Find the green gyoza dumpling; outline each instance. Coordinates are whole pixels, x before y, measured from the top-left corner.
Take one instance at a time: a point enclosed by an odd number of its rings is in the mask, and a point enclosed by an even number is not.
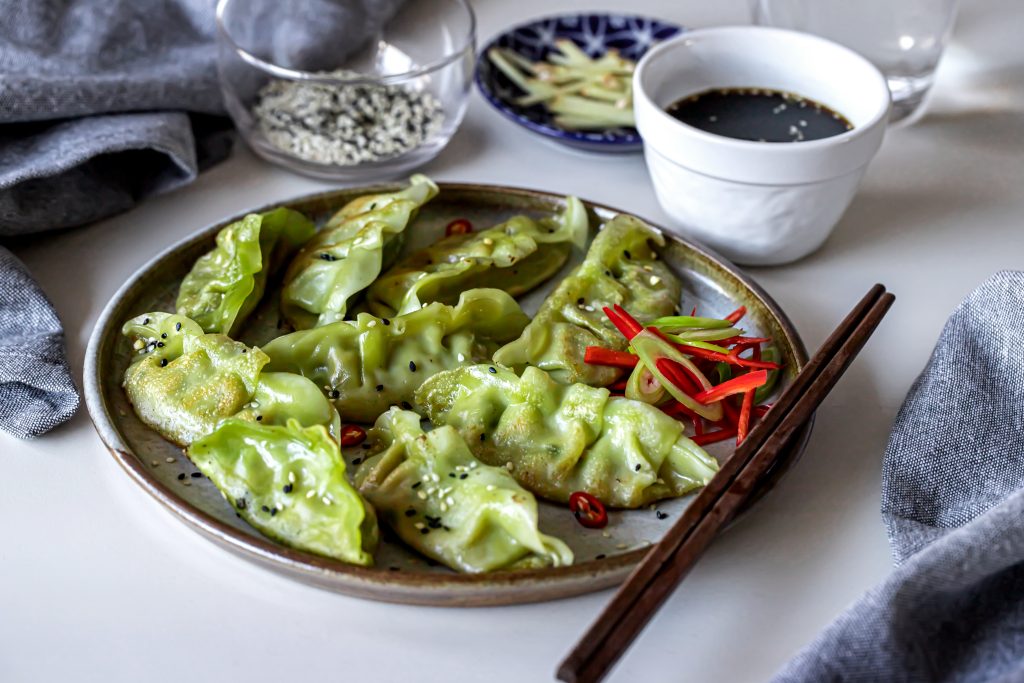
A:
[[[497,226],[480,232],[452,235],[406,257],[374,282],[366,294],[369,310],[379,316],[392,316],[416,310],[426,303],[435,302],[454,304],[461,292],[475,288],[500,288],[515,297],[525,293],[555,274],[566,261],[574,244],[582,250],[587,237],[589,225],[585,207],[576,197],[567,197],[565,210],[561,216],[536,220],[523,216],[516,216]]]
[[[653,245],[664,246],[664,238],[660,233],[634,217],[619,214],[606,224],[593,241],[584,260],[546,299],[521,337],[499,350],[493,357],[496,362],[520,370],[528,364],[547,370],[559,381],[567,383],[581,382],[594,386],[608,385],[622,374],[620,369],[584,363],[585,348],[590,345],[622,350],[627,346],[626,340],[607,318],[601,308],[618,303],[642,323],[673,313],[679,301],[681,290],[679,280],[654,252]]]
[[[257,349],[251,349],[220,334],[203,334],[197,323],[182,316],[163,313],[149,313],[129,320],[123,327],[123,334],[133,339],[138,354],[125,372],[123,387],[140,420],[173,442],[183,447],[214,430],[220,422],[241,410],[251,399],[256,389],[259,373],[270,358]]]
[[[378,540],[376,519],[372,508],[364,502],[348,481],[338,445],[323,426],[304,428],[295,419],[282,426],[271,426],[239,419],[231,419],[224,422],[212,433],[192,443],[187,454],[200,471],[209,478],[242,517],[263,534],[298,549],[360,565],[371,565]]]
[[[391,406],[412,401],[414,392],[425,379],[440,371],[485,360],[502,344],[518,336],[529,320],[514,299],[499,289],[476,289],[463,293],[454,307],[436,303],[408,314],[389,319],[361,313],[355,321],[344,321],[279,337],[262,348],[271,359],[267,369],[302,374],[328,393],[344,420],[370,423]]]
[[[332,404],[311,381],[298,375],[261,371],[269,358],[258,349],[248,347],[221,334],[204,334],[198,324],[183,316],[157,312],[138,316],[124,324],[123,333],[133,340],[137,355],[125,373],[124,387],[130,401],[142,421],[176,444],[184,446],[214,430],[221,421],[233,416],[266,424],[283,424],[292,417],[305,426],[324,425],[338,438],[341,421]]]
[[[505,469],[480,464],[454,429],[442,426],[424,434],[417,413],[393,408],[381,416],[370,433],[377,452],[361,464],[354,477],[359,490],[403,541],[420,552],[458,571],[481,572],[517,567],[563,566],[573,563],[572,551],[559,539],[539,533],[536,499],[513,479]]]
[[[581,384],[563,385],[538,368],[528,366],[520,377],[508,369],[491,365],[473,365],[441,373],[422,384],[415,398],[433,424],[454,426],[481,462],[507,468],[524,487],[545,498],[565,503],[574,491],[586,491],[611,507],[636,508],[660,499],[680,496],[707,483],[719,467],[715,460],[683,434],[684,425],[648,403],[608,395],[610,391]]]
[[[399,192],[364,196],[350,202],[333,216],[323,229],[310,240],[292,262],[285,276],[281,302],[282,313],[295,329],[306,329],[343,320],[351,298],[373,283],[382,270],[394,261],[404,242],[404,230],[421,206],[438,194],[438,186],[426,176],[414,175],[409,187]]]
[[[177,313],[195,320],[205,332],[216,332],[231,335],[258,304],[264,292],[268,276],[273,272],[315,232],[314,224],[301,213],[284,207],[262,214],[250,214],[222,229],[216,237],[216,247],[199,258],[182,282],[176,304]]]
[[[321,425],[326,427],[335,439],[340,439],[340,417],[333,405],[316,384],[301,375],[291,373],[262,371],[259,376],[254,394],[244,409],[234,415],[235,418],[258,422],[268,425],[282,425],[295,418],[303,426]]]

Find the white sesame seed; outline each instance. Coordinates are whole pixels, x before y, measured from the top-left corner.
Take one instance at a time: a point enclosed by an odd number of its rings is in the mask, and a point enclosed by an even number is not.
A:
[[[457,359],[460,363],[465,361],[465,356],[461,352],[457,354]]]
[[[624,543],[620,543],[616,545],[617,550],[618,549],[625,549],[629,546],[628,545]]]
[[[427,494],[423,491],[419,491],[418,493],[417,491],[417,495],[421,500],[425,500],[427,498]]]
[[[494,486],[489,484],[489,485],[486,486],[486,490],[489,491],[494,491],[495,489],[495,487]]]
[[[372,320],[367,323],[367,328],[371,328],[376,326],[377,322],[376,320]]]
[[[325,496],[321,499],[324,504],[328,506],[332,504],[332,500],[327,496]]]
[[[167,457],[166,459],[165,457],[165,462],[169,463],[173,463],[175,462],[175,458],[171,457]]]
[[[454,501],[452,497],[448,496],[445,500],[444,502],[449,506],[453,506],[454,505]]]
[[[311,490],[307,492],[306,497],[307,499],[310,498],[314,497],[316,495],[316,491],[315,490]]]
[[[650,284],[651,286],[655,286],[661,282],[661,278],[655,275],[652,275],[649,279]]]
[[[160,465],[159,461],[155,460],[154,459],[151,463],[151,466],[156,467]]]
[[[483,240],[483,244],[487,246],[493,246],[494,242],[492,238],[486,238]]]
[[[188,479],[186,479],[182,482],[184,486],[191,486],[191,481]]]
[[[295,483],[296,479],[295,475],[293,471],[289,471],[288,476],[288,481],[293,484]]]
[[[415,522],[414,524],[414,528],[419,529],[421,529],[425,528],[425,524],[421,522]]]

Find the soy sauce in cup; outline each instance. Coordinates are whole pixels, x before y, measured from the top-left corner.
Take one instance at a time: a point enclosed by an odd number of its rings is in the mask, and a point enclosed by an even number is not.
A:
[[[818,102],[792,93],[762,88],[716,88],[684,97],[668,106],[665,111],[678,120],[706,132],[737,139],[762,142],[796,142],[816,140],[835,136],[851,130],[854,126],[843,115]]]

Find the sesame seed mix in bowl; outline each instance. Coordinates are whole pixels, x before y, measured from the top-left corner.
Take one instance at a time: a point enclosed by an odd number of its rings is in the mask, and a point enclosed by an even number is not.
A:
[[[444,111],[439,100],[428,92],[395,85],[367,84],[330,84],[275,80],[262,87],[253,111],[257,126],[270,143],[281,150],[311,162],[348,166],[390,158],[407,152],[421,145],[439,131],[444,119]],[[326,78],[358,78],[358,73],[345,70],[320,73]]]

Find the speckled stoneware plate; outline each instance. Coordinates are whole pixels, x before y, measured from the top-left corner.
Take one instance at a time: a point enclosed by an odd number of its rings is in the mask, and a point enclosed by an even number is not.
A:
[[[213,247],[215,234],[242,214],[214,224],[166,250],[147,263],[116,293],[99,318],[87,350],[84,381],[88,409],[101,439],[125,472],[153,498],[206,537],[249,560],[302,581],[347,594],[386,601],[435,605],[497,605],[554,599],[607,588],[620,582],[684,509],[693,496],[660,503],[656,510],[612,511],[606,530],[588,530],[579,525],[566,508],[541,502],[541,529],[565,540],[575,552],[577,563],[568,567],[462,576],[421,558],[385,534],[373,568],[358,567],[291,549],[264,537],[244,523],[206,478],[191,476],[196,471],[182,451],[143,425],[136,417],[120,385],[132,349],[119,332],[124,321],[145,311],[173,310],[178,286],[196,258]],[[683,308],[699,307],[701,314],[721,316],[742,304],[750,309],[744,327],[753,335],[774,337],[786,364],[783,383],[790,381],[806,361],[806,350],[787,317],[753,281],[720,257],[688,242],[671,238],[661,254],[683,281]],[[445,224],[456,218],[467,218],[477,227],[498,223],[519,212],[537,216],[563,210],[564,199],[555,194],[504,187],[442,183],[440,196],[425,206],[409,230],[409,248],[416,248],[442,237]],[[337,190],[283,203],[322,222],[336,209],[357,195],[394,189],[381,187]],[[260,343],[276,335],[276,302],[269,296],[240,337],[246,342]],[[782,474],[802,452],[811,429],[809,424],[796,437],[773,472],[773,480]],[[544,286],[520,300],[531,314],[574,262]],[[587,202],[593,229],[619,211]],[[710,451],[720,458],[732,451],[730,444],[719,444]],[[354,449],[344,455],[349,462],[364,451]]]

